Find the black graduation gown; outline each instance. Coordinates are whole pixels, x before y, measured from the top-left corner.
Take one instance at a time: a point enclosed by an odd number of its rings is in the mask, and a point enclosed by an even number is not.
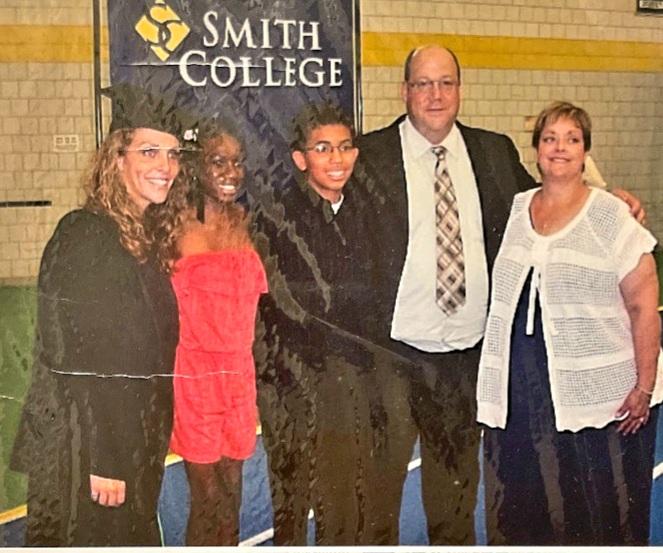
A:
[[[12,457],[12,468],[28,474],[28,512],[26,544],[55,546],[158,545],[160,541],[156,510],[172,421],[172,374],[178,329],[176,301],[167,275],[161,273],[153,259],[141,264],[122,247],[116,225],[110,218],[79,209],[63,217],[44,251],[39,274],[37,327],[33,378],[24,407]],[[126,481],[126,502],[119,508],[102,507],[90,500],[89,474]]]

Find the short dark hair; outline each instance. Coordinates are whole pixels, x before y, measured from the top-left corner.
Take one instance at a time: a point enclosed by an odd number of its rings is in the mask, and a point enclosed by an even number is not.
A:
[[[411,64],[414,57],[418,52],[427,47],[428,46],[421,46],[411,50],[406,58],[404,65],[404,81],[409,82],[410,75],[411,69]],[[457,57],[454,51],[446,47],[441,47],[445,50],[450,54],[455,64],[457,72],[458,80],[459,85],[461,81],[461,70],[459,62]]]
[[[338,105],[328,102],[320,104],[310,104],[304,107],[294,119],[293,125],[292,140],[290,146],[293,151],[303,151],[313,130],[322,126],[329,125],[342,125],[348,128],[353,138],[355,135],[354,125],[351,119]]]
[[[532,139],[532,147],[538,148],[542,132],[546,125],[551,124],[562,118],[567,118],[576,123],[582,132],[585,152],[591,150],[591,120],[587,112],[583,109],[568,102],[562,101],[557,101],[544,108],[538,116],[533,130]]]

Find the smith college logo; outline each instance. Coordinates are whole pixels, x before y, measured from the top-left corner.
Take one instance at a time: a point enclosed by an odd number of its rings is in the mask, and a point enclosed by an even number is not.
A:
[[[200,43],[184,52],[182,44],[191,32],[190,28],[166,2],[171,0],[150,0],[150,5],[135,25],[135,30],[161,62],[177,65],[182,81],[192,87],[202,87],[212,84],[220,88],[235,86],[242,88],[268,87],[275,88],[301,86],[315,88],[324,86],[339,87],[343,85],[343,57],[326,57],[321,44],[320,22],[316,20],[285,19],[280,17],[238,18],[226,10],[209,10],[202,14],[203,34],[199,37]],[[176,57],[178,62],[169,61]],[[194,42],[193,34],[189,42]]]
[[[151,49],[161,61],[166,61],[182,42],[190,32],[189,28],[164,0],[156,0],[154,5],[150,8],[148,13],[143,15],[135,26],[137,33],[149,44]]]

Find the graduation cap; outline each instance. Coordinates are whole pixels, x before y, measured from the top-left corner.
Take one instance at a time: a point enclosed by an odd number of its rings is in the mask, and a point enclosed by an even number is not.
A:
[[[173,97],[144,87],[123,83],[111,87],[108,93],[112,101],[112,118],[110,128],[110,132],[123,128],[149,128],[169,133],[181,140],[185,138],[187,131],[195,127],[197,123],[179,107],[175,103]]]

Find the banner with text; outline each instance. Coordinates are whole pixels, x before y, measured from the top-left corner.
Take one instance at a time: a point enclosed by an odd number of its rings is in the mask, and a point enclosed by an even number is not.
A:
[[[238,134],[246,148],[247,184],[249,192],[259,186],[282,187],[292,178],[288,150],[292,119],[306,104],[331,100],[339,104],[350,114],[358,114],[357,73],[359,51],[358,7],[354,0],[157,0],[137,2],[133,0],[108,0],[111,87],[116,90],[125,86],[147,90],[163,99],[167,105],[176,104],[188,121],[220,120]],[[114,116],[121,106],[114,102]]]

